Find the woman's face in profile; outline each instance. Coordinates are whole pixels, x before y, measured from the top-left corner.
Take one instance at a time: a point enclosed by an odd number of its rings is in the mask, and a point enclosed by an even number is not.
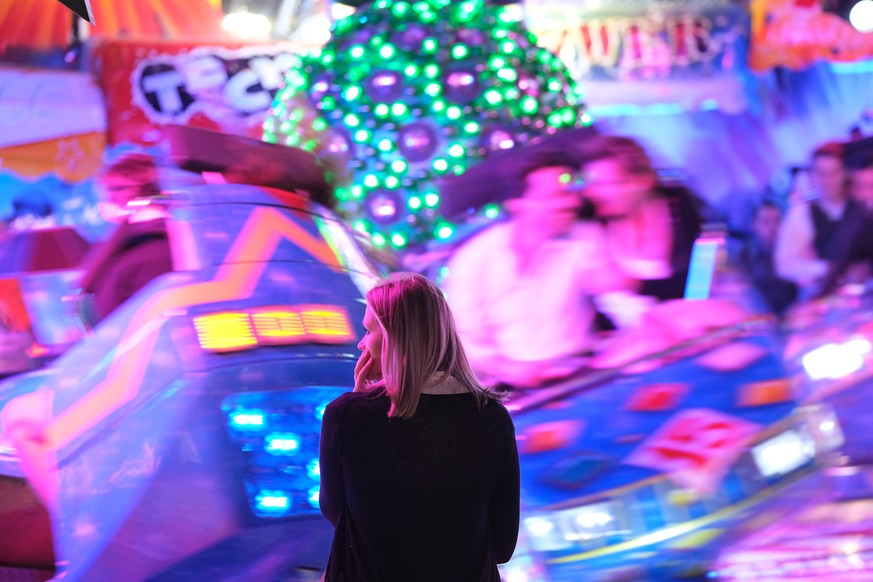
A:
[[[370,354],[377,365],[381,365],[381,357],[383,338],[383,334],[381,326],[371,308],[367,306],[363,320],[363,325],[367,331],[361,340],[358,345],[359,349]]]

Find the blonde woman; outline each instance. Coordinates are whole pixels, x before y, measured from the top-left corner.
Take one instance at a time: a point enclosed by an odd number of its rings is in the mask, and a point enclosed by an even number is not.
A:
[[[500,582],[497,565],[509,560],[515,548],[519,522],[519,465],[512,420],[497,394],[481,386],[472,372],[457,333],[452,313],[439,288],[418,274],[400,274],[389,279],[367,293],[367,308],[363,322],[366,332],[358,347],[363,352],[355,372],[355,391],[333,401],[325,410],[321,439],[321,511],[336,529],[325,580],[329,582]]]

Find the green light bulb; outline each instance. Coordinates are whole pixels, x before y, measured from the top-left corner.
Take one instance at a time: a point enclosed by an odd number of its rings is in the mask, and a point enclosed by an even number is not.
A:
[[[486,217],[490,219],[494,219],[498,217],[500,213],[499,205],[492,203],[485,205],[484,209],[484,213]]]
[[[449,166],[448,162],[443,158],[435,158],[433,161],[433,166],[434,170],[440,173],[443,173],[447,171]]]
[[[559,112],[554,112],[549,114],[547,122],[550,126],[555,127],[560,127],[562,124],[562,120],[561,116]]]
[[[553,92],[557,92],[561,91],[562,87],[562,83],[556,79],[553,78],[548,81],[547,86],[549,90]]]
[[[395,102],[391,107],[391,113],[395,116],[399,117],[404,115],[408,112],[408,108],[405,103],[399,102]]]
[[[319,131],[323,131],[327,128],[327,124],[325,120],[321,118],[317,118],[312,122],[312,126],[314,130]]]
[[[517,17],[506,8],[501,8],[498,13],[498,19],[502,22],[507,24],[517,22]]]
[[[539,107],[537,100],[533,97],[529,96],[525,96],[521,102],[521,106],[524,113],[528,114],[532,114],[536,113]]]
[[[365,49],[362,45],[358,44],[352,46],[349,51],[350,56],[354,59],[358,60],[364,57],[365,53]]]
[[[407,240],[405,236],[399,233],[394,233],[391,237],[391,242],[394,246],[399,248],[405,246],[407,242]]]
[[[327,95],[322,98],[320,102],[321,108],[327,111],[331,111],[336,108],[336,101],[334,97]]]
[[[460,44],[456,44],[452,49],[451,54],[454,59],[463,59],[469,55],[469,49],[466,45]]]
[[[576,115],[574,111],[570,108],[564,108],[561,113],[564,124],[570,125],[575,121]]]
[[[518,76],[515,70],[511,68],[503,68],[497,71],[497,76],[503,80],[510,82],[514,82],[518,77]]]
[[[424,71],[425,75],[429,78],[437,78],[440,74],[440,67],[437,65],[432,63],[425,66]]]
[[[380,140],[377,147],[380,151],[388,153],[394,149],[394,145],[393,141],[387,138],[383,138],[385,139]]]
[[[379,54],[383,59],[388,60],[392,59],[397,53],[396,48],[391,44],[384,44],[379,50]]]
[[[386,244],[386,240],[384,236],[380,233],[373,233],[372,238],[374,245],[380,247],[385,245]]]
[[[479,132],[481,126],[477,122],[473,121],[468,121],[464,126],[464,131],[470,134],[475,134]]]
[[[344,98],[348,101],[353,101],[357,99],[361,94],[361,88],[355,85],[352,85],[345,88],[343,92]]]
[[[416,196],[410,196],[407,202],[408,207],[414,211],[419,210],[422,206],[422,201],[420,197]]]
[[[593,122],[592,117],[588,114],[586,113],[581,116],[580,120],[583,125],[589,125]]]
[[[434,97],[440,94],[441,90],[441,85],[438,83],[429,83],[425,88],[425,93],[430,96]]]
[[[392,8],[392,11],[396,17],[403,17],[410,10],[410,6],[407,2],[401,1],[400,2],[396,2]]]
[[[351,193],[353,198],[358,199],[362,198],[364,195],[364,188],[359,185],[354,185],[351,189]],[[376,184],[378,186],[378,180]]]
[[[425,205],[432,208],[438,206],[440,199],[438,194],[434,192],[430,192],[425,195]]]
[[[364,185],[370,189],[375,188],[379,186],[379,181],[378,177],[374,174],[367,174],[363,180]]]
[[[506,60],[502,57],[495,56],[488,59],[488,66],[495,70],[501,69],[506,66]]]
[[[462,157],[465,155],[466,151],[463,145],[457,143],[452,145],[448,148],[448,152],[450,156],[455,157]]]
[[[416,64],[410,64],[405,67],[404,72],[406,76],[411,77],[417,77],[420,69]]]
[[[433,111],[438,113],[444,111],[446,108],[446,104],[445,100],[439,99],[435,99],[432,104]]]
[[[455,120],[459,119],[462,115],[462,111],[460,107],[456,106],[451,106],[446,109],[446,114],[450,119]]]
[[[328,65],[333,63],[335,59],[335,54],[332,52],[325,52],[322,56],[322,62],[324,65]]]
[[[355,132],[354,137],[355,141],[362,143],[369,141],[371,137],[371,133],[366,129],[361,129]]]
[[[368,223],[363,220],[357,220],[352,223],[352,228],[356,231],[363,233],[367,233],[368,229]]]
[[[391,169],[396,173],[401,174],[407,171],[408,165],[404,160],[397,159],[391,163]]]
[[[381,117],[386,117],[390,113],[390,109],[388,105],[383,103],[379,103],[374,108],[374,112],[376,116]]]
[[[502,101],[502,96],[499,91],[494,89],[490,89],[485,92],[484,96],[487,102],[492,105],[496,105]]]
[[[401,184],[398,178],[394,176],[387,176],[384,181],[385,185],[388,189],[396,189]]]
[[[517,46],[515,42],[511,40],[505,40],[500,44],[500,48],[501,52],[507,53],[511,53],[515,50]]]
[[[454,231],[453,227],[448,224],[443,224],[436,229],[435,233],[438,238],[443,240],[447,239],[451,237]]]
[[[436,39],[428,38],[423,41],[422,46],[424,53],[434,53],[439,49],[439,45]]]
[[[358,127],[361,122],[360,118],[354,113],[348,113],[344,118],[344,122],[347,126],[352,127]]]
[[[430,6],[427,2],[423,1],[419,1],[413,5],[413,10],[419,14],[430,11]]]
[[[335,189],[334,192],[335,197],[340,201],[346,201],[350,199],[350,194],[348,190],[340,187]]]

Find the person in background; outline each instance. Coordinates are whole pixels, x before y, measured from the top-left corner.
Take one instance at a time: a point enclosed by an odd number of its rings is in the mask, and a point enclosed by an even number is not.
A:
[[[656,302],[684,297],[693,244],[701,232],[701,205],[690,191],[681,187],[668,187],[659,183],[651,159],[643,147],[631,138],[616,136],[598,136],[585,144],[583,166],[584,196],[593,203],[596,215],[603,226],[610,258],[635,284],[633,291],[620,291],[597,296],[598,309],[618,328],[628,328],[638,324],[643,313]]]
[[[737,265],[749,278],[764,300],[768,308],[781,317],[797,297],[797,288],[792,282],[779,278],[775,270],[773,256],[782,216],[781,209],[773,202],[765,200],[757,208],[751,227],[751,232],[737,253],[736,259]]]
[[[851,160],[848,165],[849,169],[850,197],[864,207],[866,211],[873,212],[873,153]]]
[[[500,582],[497,564],[507,562],[514,552],[519,528],[520,481],[518,456],[512,419],[500,402],[501,396],[482,386],[472,371],[455,327],[453,315],[440,289],[419,274],[397,274],[367,292],[363,324],[366,332],[358,347],[362,352],[355,371],[355,391],[340,396],[326,407],[323,418],[319,461],[321,480],[319,502],[322,513],[336,529],[325,576],[326,582]]]
[[[173,269],[171,250],[166,229],[166,219],[169,215],[165,208],[157,202],[161,194],[158,179],[158,170],[153,158],[145,154],[133,153],[125,156],[106,168],[97,181],[104,199],[97,205],[105,221],[119,225],[106,243],[97,247],[85,261],[85,270],[80,284],[83,293],[92,295],[92,310],[95,324],[103,319],[154,278]]]
[[[506,202],[508,220],[491,226],[462,244],[448,261],[448,274],[443,283],[449,301],[458,318],[459,329],[475,372],[487,383],[502,383],[517,387],[534,387],[568,376],[584,366],[595,342],[595,313],[590,297],[597,293],[623,288],[628,282],[607,259],[600,225],[578,221],[581,204],[580,197],[569,189],[575,167],[575,159],[563,152],[542,151],[534,153],[520,169],[517,178],[525,184],[522,195]]]
[[[847,217],[845,223],[834,244],[836,258],[829,266],[829,271],[822,286],[821,294],[831,293],[839,286],[848,283],[860,283],[873,277],[873,154],[866,154],[850,160],[848,164],[849,178],[849,191],[852,201],[859,206],[858,211]]]
[[[815,295],[820,289],[823,281],[840,251],[840,233],[852,219],[852,215],[860,210],[860,205],[848,196],[846,171],[844,164],[844,153],[841,145],[832,143],[817,148],[812,154],[810,175],[815,191],[815,198],[808,202],[803,202],[790,207],[781,225],[774,255],[777,275],[798,285],[801,297],[807,298]]]

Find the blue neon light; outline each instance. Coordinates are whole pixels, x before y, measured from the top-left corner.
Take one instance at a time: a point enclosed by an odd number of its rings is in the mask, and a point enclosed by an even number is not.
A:
[[[286,514],[290,512],[292,508],[292,498],[286,493],[282,491],[261,491],[255,496],[256,508],[262,512],[269,514]]]
[[[294,433],[272,433],[266,437],[265,441],[266,445],[265,448],[269,453],[276,455],[284,455],[296,453],[300,448],[300,439]]]
[[[319,499],[320,487],[316,486],[309,489],[309,494],[308,501],[313,507],[318,508],[319,506]]]
[[[238,428],[259,428],[265,426],[266,422],[266,417],[261,411],[239,411],[231,414],[230,419],[231,424]]]
[[[266,519],[278,519],[317,512],[320,477],[318,458],[322,415],[327,405],[350,388],[335,386],[306,386],[255,392],[242,392],[230,395],[222,403],[231,444],[240,456],[244,470],[240,485],[244,490],[251,511],[255,516]]]

